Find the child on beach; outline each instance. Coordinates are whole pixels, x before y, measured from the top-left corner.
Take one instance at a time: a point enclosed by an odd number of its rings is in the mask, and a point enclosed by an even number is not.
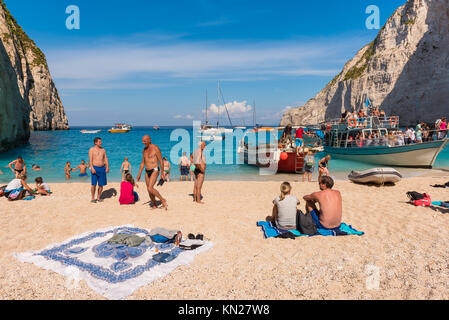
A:
[[[126,157],[125,159],[124,157],[124,162],[123,162],[121,167],[120,172],[122,175],[122,181],[124,181],[127,174],[130,173],[131,173],[131,167],[132,167],[128,160],[128,157]]]
[[[67,162],[65,166],[65,169],[64,170],[66,179],[70,179],[71,177],[71,170],[72,172],[71,163],[69,162]]]
[[[303,182],[305,182],[306,178],[307,175],[308,177],[308,182],[311,182],[312,176],[313,171],[314,173],[315,165],[315,157],[313,151],[308,152],[307,148],[303,151],[305,152],[304,163],[304,169]]]
[[[135,183],[134,179],[130,173],[125,174],[125,181],[122,182],[121,185],[120,195],[119,202],[121,205],[126,205],[133,204],[139,200],[138,194],[134,191],[134,187],[138,187]]]
[[[270,222],[274,222],[278,228],[289,230],[293,230],[297,228],[296,227],[297,207],[300,203],[296,196],[290,195],[292,188],[289,182],[282,183],[280,188],[281,194],[276,198],[273,201],[274,206],[273,207],[271,216],[266,217],[266,221]]]
[[[36,184],[37,192],[38,193],[44,196],[50,196],[51,193],[50,188],[48,184],[43,182],[43,178],[41,177],[39,177],[35,179]]]

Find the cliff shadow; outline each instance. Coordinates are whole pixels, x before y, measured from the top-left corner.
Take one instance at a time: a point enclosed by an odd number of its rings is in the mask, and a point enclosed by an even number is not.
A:
[[[5,151],[21,144],[24,144],[28,142],[30,135],[30,130],[29,125],[31,108],[26,100],[21,96],[18,84],[17,75],[2,40],[0,38],[0,100],[5,102],[4,108],[0,109],[0,152]]]

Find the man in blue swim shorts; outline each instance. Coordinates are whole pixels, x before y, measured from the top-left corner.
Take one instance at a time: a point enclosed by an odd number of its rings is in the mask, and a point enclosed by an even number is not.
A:
[[[79,169],[80,172],[79,177],[86,177],[88,176],[87,171],[88,167],[89,169],[89,165],[88,163],[86,164],[84,160],[82,160],[80,165],[73,169],[71,170],[74,171]]]
[[[91,202],[94,203],[98,202],[102,202],[101,195],[103,191],[103,187],[107,185],[107,179],[106,174],[109,173],[109,164],[105,149],[102,146],[102,138],[95,138],[94,143],[96,145],[89,150],[89,158],[90,168],[92,175],[92,181],[91,192],[92,198]],[[95,200],[96,187],[98,184],[98,192],[97,197]]]
[[[341,193],[336,190],[332,190],[334,183],[333,179],[328,176],[323,176],[319,178],[319,187],[321,191],[305,196],[304,199],[306,202],[306,212],[310,213],[317,227],[318,228],[332,230],[340,227],[342,218],[342,200]],[[320,209],[317,208],[316,203],[319,204]]]

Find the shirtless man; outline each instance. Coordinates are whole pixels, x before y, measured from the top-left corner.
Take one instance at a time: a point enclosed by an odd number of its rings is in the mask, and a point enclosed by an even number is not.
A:
[[[151,201],[153,210],[157,208],[156,201],[156,197],[160,199],[165,209],[168,210],[167,202],[154,187],[159,176],[159,170],[161,173],[161,178],[165,180],[164,161],[163,161],[161,152],[158,146],[152,144],[150,136],[146,135],[142,138],[142,143],[146,146],[143,150],[143,158],[141,163],[139,172],[137,177],[137,181],[139,181],[144,167],[146,172],[145,179],[148,191]],[[158,163],[161,165],[159,169]]]
[[[201,204],[205,204],[201,200],[201,191],[204,181],[206,169],[206,159],[204,154],[204,150],[207,144],[203,141],[201,141],[198,149],[194,152],[193,156],[195,168],[194,174],[195,176],[194,191],[193,189],[194,198],[194,202]]]
[[[80,165],[73,169],[71,170],[74,171],[75,171],[79,169],[80,171],[79,177],[84,177],[88,176],[87,171],[87,170],[89,167],[89,163],[86,164],[84,160],[82,160]]]
[[[122,181],[125,181],[125,178],[127,174],[131,172],[131,167],[132,167],[129,161],[128,157],[125,157],[121,167],[120,172],[122,175]]]
[[[92,181],[91,192],[92,198],[91,202],[93,203],[102,202],[101,195],[103,191],[103,187],[107,185],[107,179],[106,174],[109,173],[109,162],[105,150],[102,146],[102,138],[95,138],[94,143],[96,145],[89,150],[89,160],[90,168],[92,175]],[[95,199],[96,187],[98,183],[98,187],[99,185],[97,199]]]
[[[183,156],[180,158],[179,163],[180,176],[180,180],[183,181],[183,177],[185,177],[185,181],[187,181],[189,173],[190,168],[189,167],[190,163],[189,160],[186,155],[186,152],[183,152]]]
[[[15,175],[17,179],[18,177],[18,175],[22,173],[26,175],[26,171],[27,173],[25,162],[21,156],[19,156],[16,160],[12,161],[8,166],[12,171]],[[14,169],[13,167],[14,164]]]
[[[340,227],[342,216],[342,200],[341,193],[336,190],[332,190],[334,183],[333,179],[328,176],[323,176],[319,178],[319,186],[321,191],[305,196],[304,199],[306,202],[306,211],[312,215],[314,221],[318,228],[325,229],[332,229]],[[320,210],[316,206],[317,202],[319,204]]]

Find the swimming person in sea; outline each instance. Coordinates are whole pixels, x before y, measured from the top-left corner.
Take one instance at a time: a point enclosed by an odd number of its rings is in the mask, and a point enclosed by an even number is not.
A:
[[[66,164],[64,170],[66,179],[70,179],[71,177],[71,172],[73,169],[71,167],[71,162],[66,162]]]
[[[139,181],[143,170],[145,169],[145,179],[148,191],[151,201],[153,210],[157,208],[156,198],[159,198],[163,206],[167,211],[168,209],[167,201],[161,195],[154,187],[156,183],[159,176],[159,172],[161,171],[161,178],[165,179],[164,163],[160,149],[158,146],[151,143],[151,138],[149,135],[145,135],[142,139],[142,143],[143,143],[145,147],[143,150],[143,156],[139,172],[137,177],[137,181]],[[159,162],[160,168],[159,168],[158,164]]]
[[[84,160],[82,160],[80,165],[79,165],[71,171],[75,171],[79,169],[80,172],[79,177],[88,177],[87,170],[89,167],[89,163],[86,164]]]
[[[332,189],[334,185],[334,180],[328,176],[323,176],[319,178],[319,185],[320,191],[303,197],[306,202],[306,211],[311,214],[317,228],[326,229],[334,229],[340,227],[342,218],[342,198],[340,192]],[[317,202],[319,205],[319,210],[316,206]]]
[[[94,146],[89,151],[89,161],[91,173],[92,183],[91,189],[92,203],[102,202],[101,197],[104,188],[107,184],[107,173],[109,173],[109,163],[107,155],[105,150],[102,146],[102,139],[98,137],[94,139]],[[96,190],[98,184],[98,189],[97,198],[95,198]]]
[[[300,203],[297,197],[292,195],[291,194],[292,187],[289,182],[285,182],[281,184],[280,190],[282,194],[273,200],[274,205],[272,211],[272,215],[266,217],[266,221],[275,223],[275,225],[279,228],[288,230],[292,230],[296,229],[297,207]]]
[[[15,175],[17,179],[18,177],[18,175],[22,173],[25,174],[27,173],[26,165],[25,162],[21,156],[19,156],[16,160],[12,161],[8,166],[12,171]],[[14,165],[14,169],[13,167]]]
[[[131,167],[132,167],[129,161],[127,156],[125,159],[124,157],[124,161],[121,166],[120,172],[122,176],[122,181],[125,181],[125,178],[128,173],[131,173]]]
[[[166,157],[164,157],[163,160],[164,164],[165,180],[165,181],[170,182],[170,175],[171,165],[169,161],[168,161]]]
[[[194,190],[193,191],[194,197],[194,201],[200,204],[204,204],[201,199],[201,195],[202,187],[204,182],[206,170],[206,158],[204,154],[204,150],[207,144],[203,141],[201,141],[198,149],[194,152],[193,156],[195,168],[194,174],[195,176]]]

